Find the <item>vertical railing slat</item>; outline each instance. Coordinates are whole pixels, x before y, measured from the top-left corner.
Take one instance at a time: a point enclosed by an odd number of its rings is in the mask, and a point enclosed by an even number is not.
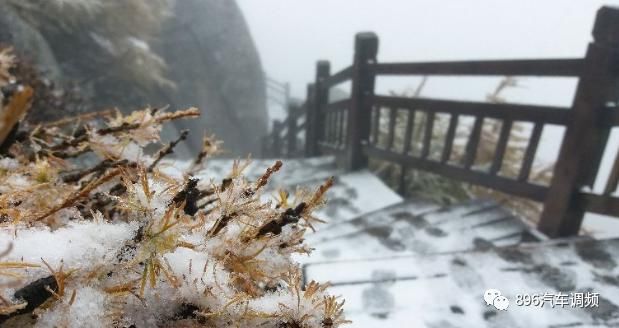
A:
[[[524,182],[528,181],[539,143],[542,134],[543,128],[543,123],[537,122],[534,126],[533,130],[529,139],[529,142],[523,159],[522,166],[519,173],[518,181]]]
[[[389,112],[388,133],[388,139],[386,149],[392,150],[390,149],[392,149],[394,145],[395,135],[395,130],[397,115],[397,110],[394,108],[389,108]]]
[[[407,154],[411,151],[413,139],[412,141],[413,132],[415,127],[415,116],[416,112],[413,110],[409,110],[407,113],[407,120],[405,133],[404,138],[404,145],[403,154]]]
[[[426,117],[423,144],[421,154],[421,158],[425,159],[429,156],[431,148],[431,143],[433,135],[433,130],[435,118],[435,112],[427,112]]]
[[[457,114],[452,114],[450,118],[448,130],[446,135],[445,140],[444,146],[441,158],[441,163],[447,163],[451,156],[454,141],[459,118]]]
[[[467,144],[465,153],[464,158],[463,165],[466,169],[470,169],[473,165],[475,161],[477,153],[478,146],[480,141],[484,118],[480,116],[476,116],[473,128]]]
[[[496,175],[501,169],[503,162],[504,155],[506,151],[513,124],[513,120],[504,120],[502,123],[500,135],[497,144],[493,161],[491,165],[490,172],[488,172],[492,175]]]

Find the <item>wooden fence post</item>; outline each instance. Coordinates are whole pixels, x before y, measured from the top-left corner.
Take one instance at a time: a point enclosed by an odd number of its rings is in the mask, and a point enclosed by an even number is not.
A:
[[[297,134],[298,132],[297,121],[299,113],[299,106],[295,105],[289,104],[288,112],[287,125],[287,150],[286,155],[289,159],[296,155],[297,147]]]
[[[314,136],[316,140],[316,156],[320,155],[320,150],[318,147],[319,143],[324,140],[325,132],[325,123],[326,116],[325,107],[329,102],[329,89],[325,87],[324,82],[330,75],[330,61],[318,61],[317,66],[314,95],[315,117]]]
[[[316,156],[315,150],[317,149],[317,141],[313,134],[314,133],[315,119],[315,109],[313,103],[315,88],[315,86],[311,83],[307,85],[307,89],[305,107],[306,116],[305,127],[305,157],[309,157]]]
[[[351,171],[366,168],[368,165],[368,158],[363,149],[364,144],[369,140],[371,120],[371,104],[368,100],[374,94],[375,76],[370,66],[376,62],[379,41],[377,35],[370,32],[356,34],[355,42],[355,50],[353,66],[351,103],[348,115],[347,142],[346,146],[345,169]]]
[[[585,211],[578,206],[577,196],[581,187],[593,185],[608,137],[609,129],[603,127],[604,111],[606,104],[612,94],[619,64],[619,8],[602,7],[598,12],[593,32],[594,41],[589,44],[570,115],[570,122],[567,127],[544,207],[538,227],[540,231],[551,237],[564,237],[578,234]]]
[[[328,102],[329,100],[328,88],[325,88],[323,81],[330,76],[330,63],[327,61],[317,61],[316,75],[311,100],[311,105],[308,109],[308,114],[312,114],[307,118],[311,118],[307,123],[308,134],[310,138],[305,140],[309,151],[305,154],[309,157],[320,155],[319,146],[319,142],[323,139],[324,133],[325,116],[324,107]]]

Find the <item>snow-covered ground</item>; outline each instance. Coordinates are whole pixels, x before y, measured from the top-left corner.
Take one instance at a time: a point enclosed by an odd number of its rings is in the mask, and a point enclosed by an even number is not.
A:
[[[469,252],[459,252],[434,256],[410,256],[398,258],[316,264],[307,268],[308,274],[314,279],[332,281],[334,293],[341,293],[347,300],[347,313],[354,322],[354,327],[508,327],[548,327],[595,326],[614,327],[619,324],[619,286],[615,278],[619,273],[614,255],[619,251],[619,241],[615,240],[596,245],[586,241],[566,243],[531,244],[525,247]],[[517,306],[517,294],[560,294],[584,292],[600,293],[598,307],[582,308],[569,305],[552,307],[549,301],[543,306]],[[489,288],[499,289],[511,302],[507,311],[500,311],[484,303],[483,294]],[[587,252],[595,250],[599,256],[598,260],[587,256]]]
[[[309,256],[294,256],[302,265],[305,279],[332,283],[331,293],[346,298],[345,311],[347,318],[353,321],[352,327],[518,327],[619,326],[619,267],[619,239],[599,242],[589,240],[549,241],[521,244],[522,239],[534,240],[536,235],[529,227],[493,202],[477,200],[451,207],[442,207],[422,201],[404,201],[369,171],[343,173],[336,169],[333,157],[296,160],[286,160],[280,172],[273,176],[264,200],[274,198],[279,187],[293,190],[299,187],[314,188],[331,176],[335,176],[335,184],[328,194],[329,203],[316,214],[328,223],[316,226],[317,232],[307,235],[306,242],[316,250]],[[0,230],[0,241],[14,240],[11,260],[39,263],[42,256],[53,268],[58,268],[62,261],[67,268],[93,268],[106,262],[106,257],[118,255],[125,239],[130,239],[138,227],[128,224],[92,223],[70,224],[53,232],[48,229],[20,231],[16,239],[10,230]],[[517,294],[574,293],[599,293],[598,307],[588,308],[552,306],[548,302],[544,307],[516,306]],[[191,266],[186,265],[188,256],[196,267],[201,267],[204,259],[195,257],[191,250],[180,250],[165,256],[173,269],[191,277]],[[231,160],[213,160],[197,175],[202,181],[218,183],[232,168]],[[499,289],[511,302],[506,312],[484,304],[483,292],[490,288]],[[256,160],[245,169],[249,180],[260,177],[275,160]],[[98,296],[85,289],[76,307],[89,307],[84,301]],[[168,173],[187,166],[187,162],[165,162]],[[38,269],[38,274],[27,274],[29,282],[42,277],[49,273]],[[1,250],[7,243],[0,243]]]

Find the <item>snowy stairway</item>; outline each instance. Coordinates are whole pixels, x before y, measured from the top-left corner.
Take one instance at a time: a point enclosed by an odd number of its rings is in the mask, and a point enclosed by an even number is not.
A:
[[[342,295],[346,300],[347,316],[354,321],[354,327],[522,327],[619,327],[619,269],[616,261],[619,250],[619,240],[600,241],[580,239],[568,241],[549,241],[438,254],[407,256],[370,260],[357,260],[319,263],[306,266],[305,273],[311,279],[322,281],[331,281],[333,293]],[[598,293],[599,306],[586,308],[556,303],[554,309],[549,300],[542,306],[516,306],[516,294],[560,294],[566,295],[559,298],[565,300],[571,292]],[[511,301],[507,311],[500,311],[484,303],[483,294],[487,288],[497,288]]]
[[[486,248],[494,246],[505,246],[517,244],[524,240],[534,240],[534,232],[518,219],[494,202],[477,200],[455,206],[443,207],[421,202],[409,201],[384,208],[349,220],[336,222],[313,234],[308,236],[308,241],[316,250],[307,262],[312,263],[316,262],[388,257],[421,254],[433,254]]]
[[[277,190],[281,188],[294,192],[297,187],[314,188],[323,183],[330,177],[335,177],[335,183],[328,193],[328,202],[325,207],[318,211],[317,216],[325,219],[331,223],[343,222],[368,213],[402,202],[402,198],[383,183],[373,174],[366,170],[355,172],[344,173],[336,169],[334,157],[319,157],[306,159],[284,159],[282,168],[270,179],[265,197],[269,198],[275,195]],[[233,164],[233,160],[216,159],[208,162],[205,170],[201,171],[198,175],[201,179],[219,181],[229,173]],[[261,176],[268,168],[274,164],[276,160],[264,159],[253,160],[244,172],[248,180],[254,180]]]
[[[297,256],[303,267],[305,280],[331,281],[333,293],[342,295],[346,300],[346,314],[356,327],[560,327],[619,326],[619,307],[615,304],[619,298],[619,270],[614,259],[619,252],[619,240],[595,241],[578,239],[565,241],[548,241],[507,211],[491,201],[476,200],[453,206],[443,207],[425,202],[410,200],[404,201],[369,171],[346,173],[337,169],[332,157],[284,160],[284,166],[271,180],[264,197],[271,197],[280,187],[292,191],[297,187],[314,187],[335,175],[335,185],[328,193],[329,203],[317,215],[329,222],[318,226],[318,232],[307,235],[307,243],[316,249],[310,257]],[[599,307],[594,309],[551,307],[547,304],[544,308],[515,306],[515,296],[519,293],[555,293],[560,292],[599,292]],[[508,311],[499,311],[483,302],[483,292],[489,288],[498,288],[512,301]],[[232,160],[212,160],[199,176],[203,179],[220,179],[230,171]],[[249,179],[257,179],[275,160],[256,160],[244,171]]]

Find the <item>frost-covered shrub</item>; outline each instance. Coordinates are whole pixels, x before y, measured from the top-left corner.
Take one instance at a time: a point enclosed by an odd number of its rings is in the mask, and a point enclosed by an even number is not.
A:
[[[26,323],[39,327],[229,327],[337,327],[344,323],[342,301],[326,293],[326,286],[313,282],[303,287],[299,265],[290,258],[293,253],[309,253],[310,249],[304,242],[304,233],[320,220],[311,213],[324,203],[325,193],[332,183],[330,179],[314,191],[300,190],[293,196],[281,191],[278,201],[263,202],[260,197],[270,178],[283,164],[276,161],[257,181],[249,181],[242,175],[247,162],[235,162],[229,174],[217,181],[200,179],[199,171],[209,155],[218,151],[220,143],[205,137],[203,150],[185,172],[162,170],[161,159],[173,152],[174,146],[186,138],[187,132],[150,155],[145,148],[158,142],[162,123],[177,119],[190,119],[200,114],[197,109],[170,112],[149,108],[126,116],[117,113],[98,117],[91,115],[33,126],[22,124],[13,137],[0,139],[0,240],[0,324],[21,326]],[[3,101],[0,114],[27,111],[32,96],[28,85],[16,85]],[[0,83],[11,84],[8,67],[12,63],[0,54]],[[90,167],[77,166],[75,159],[85,156],[97,158]],[[5,121],[0,128],[12,130],[16,123]]]

